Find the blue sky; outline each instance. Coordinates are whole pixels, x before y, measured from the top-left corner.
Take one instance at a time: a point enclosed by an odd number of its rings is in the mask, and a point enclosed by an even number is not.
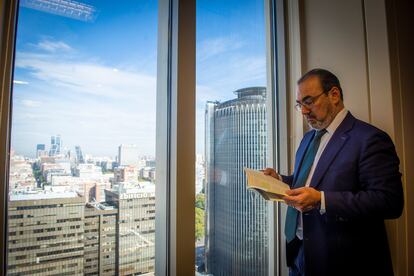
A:
[[[19,11],[13,97],[12,147],[20,154],[33,157],[37,143],[49,144],[51,135],[60,134],[66,147],[73,150],[74,145],[80,145],[83,151],[97,156],[115,156],[118,146],[123,143],[137,144],[142,155],[155,155],[156,60],[157,48],[157,0],[124,0],[120,1],[80,1],[96,8],[95,20],[87,22],[23,7]],[[234,98],[233,90],[249,86],[265,85],[265,47],[263,1],[238,1],[198,0],[197,8],[197,152],[202,154],[204,133],[203,119],[206,100],[225,100]]]

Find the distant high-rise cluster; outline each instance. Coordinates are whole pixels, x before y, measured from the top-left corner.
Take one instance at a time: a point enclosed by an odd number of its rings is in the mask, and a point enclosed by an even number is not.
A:
[[[268,275],[268,233],[267,204],[262,198],[247,190],[245,176],[243,171],[244,167],[259,169],[266,167],[266,150],[267,146],[266,131],[266,87],[250,87],[235,91],[237,98],[222,103],[216,102],[208,102],[206,108],[205,140],[206,160],[206,269],[208,274],[219,275]]]

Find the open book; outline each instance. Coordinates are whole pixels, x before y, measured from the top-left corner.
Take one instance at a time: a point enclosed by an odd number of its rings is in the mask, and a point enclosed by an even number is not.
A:
[[[287,194],[285,192],[291,188],[288,185],[281,181],[268,175],[266,175],[261,171],[245,168],[244,170],[246,174],[247,180],[247,188],[255,191],[259,193],[263,198],[267,200],[278,201],[284,201],[280,198]]]

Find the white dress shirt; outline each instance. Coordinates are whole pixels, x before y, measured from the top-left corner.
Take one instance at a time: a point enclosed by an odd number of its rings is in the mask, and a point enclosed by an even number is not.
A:
[[[316,155],[305,184],[306,187],[309,187],[314,173],[314,171],[325,148],[331,138],[338,127],[342,122],[345,118],[348,112],[344,107],[336,116],[329,126],[326,129],[327,132],[322,136]],[[303,240],[303,231],[302,212],[298,217],[298,224],[296,234],[299,239]],[[324,192],[320,190],[321,194],[321,198],[320,213],[322,215],[326,212],[325,205],[325,201]]]

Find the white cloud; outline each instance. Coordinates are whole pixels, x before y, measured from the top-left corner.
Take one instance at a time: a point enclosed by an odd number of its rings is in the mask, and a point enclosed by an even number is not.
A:
[[[30,83],[26,81],[14,80],[13,79],[13,83],[16,84],[21,84],[26,85]]]
[[[151,91],[155,91],[156,81],[156,77],[137,72],[129,71],[118,68],[115,71],[113,66],[107,66],[92,62],[87,62],[60,60],[54,56],[38,55],[27,53],[18,53],[16,60],[16,67],[30,70],[32,76],[51,85],[69,92],[86,94],[103,97],[119,98],[143,96],[142,100],[146,102],[145,94]]]
[[[239,49],[243,46],[243,42],[234,37],[215,37],[217,38],[208,39],[201,41],[197,47],[197,61],[202,62],[220,54]]]
[[[23,106],[28,107],[38,107],[42,104],[40,102],[31,100],[22,100],[22,102]]]
[[[31,87],[22,87],[15,93],[13,130],[15,137],[22,137],[26,131],[36,133],[39,137],[44,136],[49,137],[35,142],[45,144],[52,134],[60,133],[66,146],[81,144],[84,149],[95,154],[116,154],[117,146],[122,143],[133,143],[138,144],[143,154],[154,154],[155,146],[155,135],[156,77],[138,72],[118,65],[105,65],[98,62],[74,60],[51,54],[39,54],[18,52],[16,56],[16,67],[23,69],[32,76]],[[27,143],[23,138],[19,138],[14,145],[19,148],[24,148]],[[37,106],[41,103],[42,108],[32,109],[28,112],[28,108]]]
[[[61,41],[55,41],[47,40],[43,40],[36,45],[36,47],[42,50],[49,52],[64,51],[69,51],[73,49],[67,44]]]

